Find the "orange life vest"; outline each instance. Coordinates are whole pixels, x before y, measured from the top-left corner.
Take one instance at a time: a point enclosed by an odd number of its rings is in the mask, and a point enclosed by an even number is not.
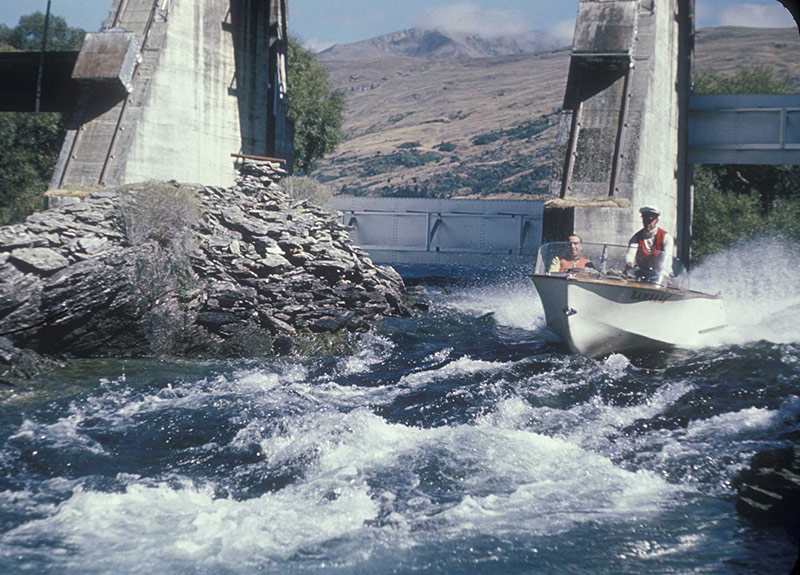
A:
[[[571,269],[580,268],[585,268],[590,262],[590,260],[586,258],[580,258],[577,260],[569,260],[564,258],[560,258],[560,272],[564,272]]]
[[[636,237],[638,244],[638,248],[636,256],[636,266],[642,268],[653,268],[656,261],[662,254],[664,245],[664,239],[667,233],[664,229],[657,228],[652,249],[648,250],[645,244],[646,235],[643,229],[636,233]]]

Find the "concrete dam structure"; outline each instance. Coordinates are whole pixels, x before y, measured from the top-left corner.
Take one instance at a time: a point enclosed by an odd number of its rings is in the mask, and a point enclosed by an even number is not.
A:
[[[553,209],[545,210],[544,240],[563,240],[574,230],[589,241],[623,244],[640,225],[639,206],[656,204],[662,211],[659,225],[674,234],[680,259],[690,261],[694,163],[743,164],[800,164],[800,95],[746,95],[726,96],[694,95],[692,89],[695,23],[694,0],[580,0],[571,63],[563,105],[551,191]]]
[[[693,203],[693,163],[758,164],[800,164],[800,95],[696,96],[692,92],[695,21],[693,0],[580,0],[573,47],[561,115],[548,201],[517,202],[513,210],[493,200],[483,200],[484,206],[469,204],[469,218],[458,220],[445,214],[465,212],[456,199],[430,210],[409,200],[401,205],[393,199],[336,198],[332,205],[346,211],[345,220],[355,227],[354,238],[367,244],[379,262],[411,261],[429,263],[472,262],[476,265],[488,262],[529,261],[542,241],[564,241],[574,230],[587,241],[624,244],[641,225],[638,207],[656,204],[662,211],[659,224],[675,236],[679,258],[689,262]],[[453,230],[459,221],[478,230],[469,241],[439,235],[438,221]],[[498,230],[514,229],[519,221],[526,221],[523,243]],[[508,220],[497,224],[503,213]]]
[[[121,184],[152,179],[175,180],[220,185],[233,184],[240,155],[281,158],[291,164],[294,133],[286,118],[287,0],[114,0],[100,33],[88,34],[76,62],[71,78],[80,85],[80,94],[50,187],[57,189]]]
[[[640,225],[638,206],[655,203],[662,209],[661,226],[674,233],[680,258],[688,262],[693,204],[692,163],[800,164],[800,96],[693,96],[694,0],[580,0],[556,147],[549,199],[526,202],[410,200],[399,202],[392,198],[335,198],[332,206],[346,212],[343,218],[354,227],[353,239],[368,246],[377,262],[463,263],[529,262],[542,241],[564,240],[573,230],[592,242],[624,243]],[[80,53],[42,55],[46,68],[41,109],[68,111],[69,129],[51,184],[51,201],[58,201],[59,190],[121,184],[151,179],[168,179],[226,186],[233,182],[241,156],[280,158],[291,168],[294,134],[287,117],[286,74],[288,0],[114,0],[101,32],[88,35]],[[0,109],[27,111],[32,107],[38,53],[0,54]]]
[[[644,204],[657,204],[662,210],[661,227],[678,231],[684,219],[690,199],[685,192],[688,105],[693,51],[693,1],[683,0],[580,0],[574,43],[561,120],[551,193],[560,209],[549,210],[545,224],[546,239],[562,240],[573,230],[592,241],[624,244],[640,225],[638,207]]]

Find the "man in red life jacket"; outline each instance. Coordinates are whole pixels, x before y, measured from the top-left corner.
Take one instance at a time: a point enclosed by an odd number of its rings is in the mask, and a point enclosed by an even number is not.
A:
[[[595,268],[591,261],[582,255],[583,246],[581,237],[574,234],[568,237],[568,242],[566,252],[563,256],[557,256],[552,260],[548,272],[565,272],[571,269]]]
[[[671,273],[671,263],[674,250],[674,243],[671,235],[658,226],[660,210],[652,206],[645,206],[639,209],[642,219],[643,227],[631,237],[626,255],[626,274],[633,275],[640,281],[647,281],[659,285],[664,285]]]

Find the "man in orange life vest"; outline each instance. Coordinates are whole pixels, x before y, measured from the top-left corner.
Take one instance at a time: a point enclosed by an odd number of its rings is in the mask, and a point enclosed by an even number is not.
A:
[[[561,257],[557,256],[552,260],[548,272],[565,272],[571,269],[586,268],[595,268],[589,259],[583,257],[582,252],[583,248],[581,236],[573,234],[568,237],[568,243],[565,255]]]
[[[642,219],[643,227],[630,238],[626,255],[626,274],[633,275],[640,281],[647,281],[659,285],[664,285],[671,272],[671,263],[674,250],[674,242],[670,234],[658,226],[660,210],[651,206],[645,206],[639,209]]]

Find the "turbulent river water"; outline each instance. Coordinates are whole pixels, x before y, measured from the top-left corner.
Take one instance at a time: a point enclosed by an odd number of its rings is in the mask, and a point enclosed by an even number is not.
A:
[[[796,541],[779,528],[754,527],[735,513],[735,478],[754,453],[800,439],[800,272],[778,263],[794,260],[797,247],[768,240],[724,253],[694,271],[692,288],[723,293],[731,327],[707,348],[641,357],[612,356],[598,361],[568,354],[546,328],[539,298],[523,273],[401,267],[408,283],[427,287],[431,309],[415,318],[383,320],[373,332],[355,338],[348,353],[308,358],[228,362],[117,360],[79,361],[0,402],[0,573],[78,574],[321,574],[445,573],[450,574],[651,573],[788,574],[797,557]]]

